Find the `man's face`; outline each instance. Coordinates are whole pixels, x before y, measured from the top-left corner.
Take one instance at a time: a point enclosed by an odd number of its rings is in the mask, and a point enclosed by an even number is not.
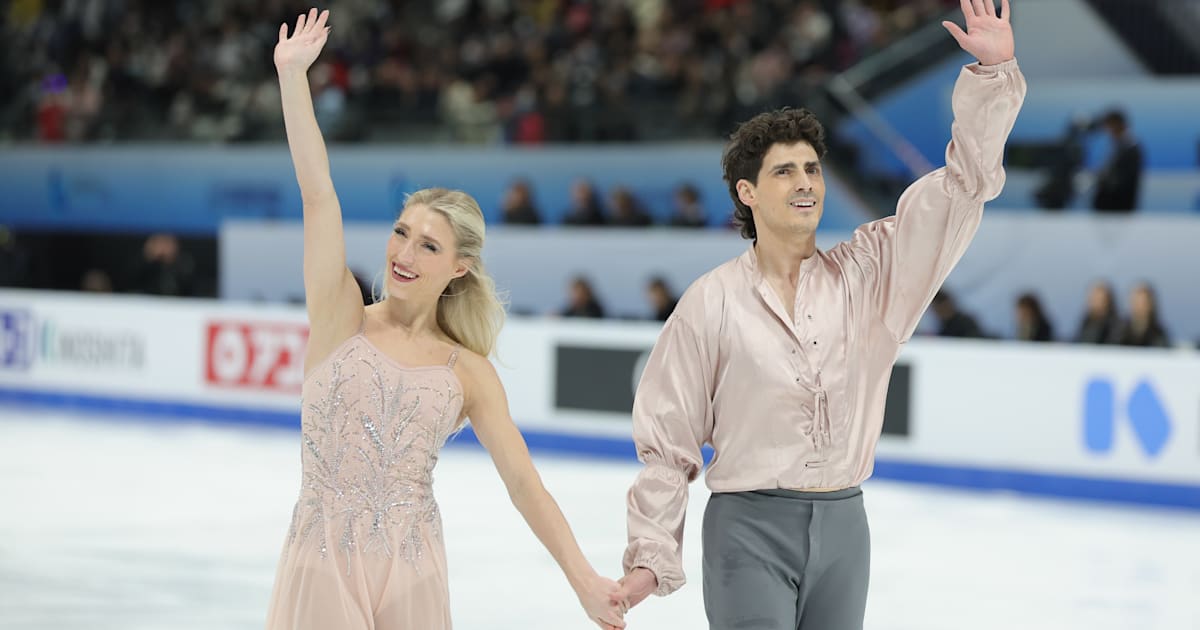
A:
[[[756,230],[761,237],[765,232],[784,240],[811,235],[816,230],[823,212],[825,186],[821,164],[816,152],[806,141],[792,144],[773,144],[765,155],[755,184],[745,179],[739,181],[737,187],[740,200],[752,209]]]

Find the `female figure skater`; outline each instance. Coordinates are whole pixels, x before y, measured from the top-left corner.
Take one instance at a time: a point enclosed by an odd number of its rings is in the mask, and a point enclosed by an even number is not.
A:
[[[366,307],[346,261],[340,208],[331,180],[325,147],[314,114],[306,73],[327,41],[329,12],[313,10],[299,17],[291,38],[282,24],[274,56],[279,77],[287,137],[303,199],[305,292],[310,329],[302,394],[302,487],[279,564],[267,622],[267,628],[438,630],[451,628],[446,561],[438,508],[432,493],[431,475],[444,440],[469,416],[477,436],[490,453],[517,509],[563,570],[589,618],[604,628],[623,628],[624,603],[616,597],[619,585],[596,574],[581,552],[561,512],[540,481],[522,437],[510,418],[504,389],[489,359],[505,313],[480,259],[485,227],[479,204],[465,193],[440,189],[420,190],[407,200],[387,244],[385,299]]]

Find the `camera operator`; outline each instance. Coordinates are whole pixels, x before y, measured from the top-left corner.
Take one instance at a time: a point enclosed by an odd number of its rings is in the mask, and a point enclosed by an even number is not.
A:
[[[1096,186],[1093,201],[1093,208],[1100,212],[1131,212],[1136,209],[1139,189],[1144,162],[1142,150],[1138,142],[1129,131],[1127,119],[1120,110],[1111,110],[1098,121],[1100,126],[1111,136],[1113,143],[1112,153],[1097,175]]]

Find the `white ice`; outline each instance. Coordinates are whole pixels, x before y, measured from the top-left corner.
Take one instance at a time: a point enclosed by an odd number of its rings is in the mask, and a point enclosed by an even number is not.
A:
[[[299,443],[296,431],[213,426],[172,420],[117,421],[112,418],[0,406],[0,629],[260,629],[275,567],[299,487]],[[974,493],[870,480],[864,491],[873,535],[873,568],[866,627],[871,630],[1060,630],[1200,630],[1200,513]],[[449,556],[453,614],[457,630],[557,630],[590,628],[564,578],[512,507],[487,455],[479,448],[456,446],[445,450],[435,476]],[[637,464],[534,454],[546,486],[556,498],[589,558],[600,572],[616,577],[625,540],[624,492],[637,471]],[[706,629],[700,588],[699,527],[707,492],[699,482],[694,484],[684,545],[688,585],[668,598],[650,598],[626,617],[630,629]]]

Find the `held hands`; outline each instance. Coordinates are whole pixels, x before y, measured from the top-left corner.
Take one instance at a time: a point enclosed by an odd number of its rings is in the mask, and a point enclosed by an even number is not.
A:
[[[617,582],[594,574],[576,588],[577,595],[589,618],[604,630],[625,629],[623,618],[629,607],[621,595],[621,587]]]
[[[577,590],[581,601],[590,618],[604,630],[618,630],[625,627],[623,620],[624,614],[631,608],[645,599],[657,589],[657,579],[654,573],[646,568],[637,567],[617,583],[597,575]]]
[[[1009,0],[1001,0],[1001,16],[997,17],[994,0],[960,0],[967,27],[966,33],[955,23],[948,21],[941,22],[964,51],[974,56],[981,65],[996,65],[1014,58],[1014,40],[1010,20],[1010,7]]]
[[[655,592],[658,586],[655,574],[651,570],[638,566],[620,580],[621,590],[619,597],[627,603],[627,608],[632,608]]]
[[[643,567],[638,567],[620,579],[619,583],[597,576],[577,591],[581,601],[590,618],[604,630],[618,630],[625,627],[623,620],[624,614],[630,609],[654,593],[658,586],[657,579],[653,572]]]
[[[328,9],[319,14],[316,8],[312,8],[307,15],[300,14],[291,38],[287,36],[287,23],[281,25],[278,42],[274,51],[274,61],[278,72],[306,72],[319,55],[328,38],[329,29],[326,25],[330,13]]]

